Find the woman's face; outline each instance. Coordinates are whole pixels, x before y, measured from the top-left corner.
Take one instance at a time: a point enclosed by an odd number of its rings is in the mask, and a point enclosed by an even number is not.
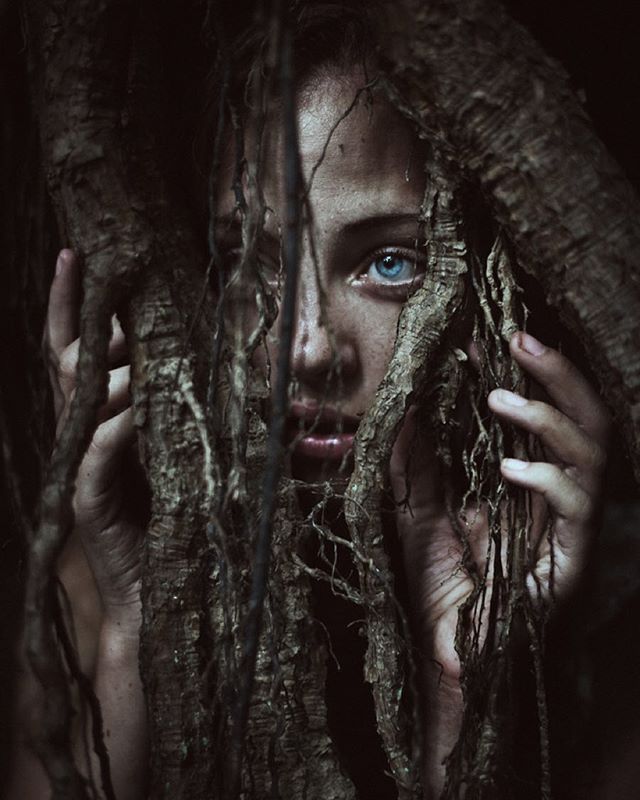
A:
[[[349,107],[363,82],[360,71],[327,77],[315,82],[299,96],[297,117],[302,171],[306,183],[316,167],[309,196],[313,219],[303,235],[291,362],[294,386],[289,435],[295,441],[294,462],[296,475],[308,481],[331,475],[346,467],[357,423],[371,403],[393,353],[398,317],[404,300],[419,285],[424,269],[421,256],[416,257],[419,212],[424,192],[424,167],[413,129],[380,97],[362,93],[356,107],[339,123],[327,146],[327,136]],[[261,182],[268,211],[260,251],[267,271],[277,276],[285,207],[281,122],[275,114],[269,126]],[[227,221],[233,217],[234,197],[228,190],[220,200],[218,214],[222,220],[220,248],[228,252],[237,251],[239,233]],[[276,320],[260,359],[277,362],[278,324]],[[230,186],[233,164],[228,162],[223,185]],[[312,237],[317,260],[317,269],[311,250]]]

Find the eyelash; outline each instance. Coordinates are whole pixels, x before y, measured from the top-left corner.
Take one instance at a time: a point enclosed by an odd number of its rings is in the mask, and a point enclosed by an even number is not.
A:
[[[424,257],[414,249],[410,250],[396,247],[373,251],[364,261],[364,268],[358,271],[349,282],[366,293],[385,299],[396,300],[404,300],[416,291],[422,283],[425,271]],[[395,282],[386,280],[381,276],[379,281],[368,275],[375,263],[387,257],[391,257],[409,262],[413,268],[410,278]],[[233,248],[222,254],[222,261],[229,263],[237,260],[240,253],[239,249]]]
[[[425,271],[424,257],[414,250],[408,250],[400,248],[389,248],[375,251],[367,257],[363,269],[358,273],[353,282],[369,293],[391,299],[405,299],[420,287]],[[386,281],[381,274],[379,280],[369,275],[369,273],[377,262],[389,257],[408,262],[413,267],[410,278],[397,281]]]

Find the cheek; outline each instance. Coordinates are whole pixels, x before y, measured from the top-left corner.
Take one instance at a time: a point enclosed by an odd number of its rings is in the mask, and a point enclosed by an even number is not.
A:
[[[367,402],[371,402],[380,383],[385,375],[394,350],[398,318],[401,308],[397,303],[368,302],[366,309],[360,309],[355,319],[361,320],[357,333],[359,360],[361,366],[363,386],[367,395]]]

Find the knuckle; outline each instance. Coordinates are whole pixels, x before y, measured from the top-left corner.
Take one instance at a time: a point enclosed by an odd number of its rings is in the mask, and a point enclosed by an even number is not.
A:
[[[555,464],[547,463],[542,463],[539,468],[540,482],[544,487],[549,488],[554,487],[561,483],[563,478],[563,472],[561,468]]]
[[[559,424],[560,413],[553,407],[541,401],[530,401],[530,421],[533,432],[543,437],[555,428]]]
[[[87,450],[87,456],[93,460],[94,459],[101,460],[108,454],[110,437],[105,429],[105,425],[99,425],[95,430]]]
[[[75,381],[78,361],[78,357],[77,348],[71,347],[67,347],[61,354],[57,364],[57,373],[61,381],[68,383]]]
[[[553,386],[562,383],[566,378],[571,366],[567,359],[558,351],[550,347],[548,347],[545,353],[540,356],[538,362],[540,366],[540,379],[546,384]]]
[[[597,504],[592,494],[584,484],[582,473],[572,466],[563,470],[559,468],[559,475],[557,479],[557,483],[564,495],[567,508],[567,517],[582,524],[592,519],[596,512]]]

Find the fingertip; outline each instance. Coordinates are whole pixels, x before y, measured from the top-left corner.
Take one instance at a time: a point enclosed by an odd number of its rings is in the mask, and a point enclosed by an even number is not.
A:
[[[111,318],[112,340],[118,340],[125,337],[124,331],[120,322],[120,321],[115,313]]]
[[[60,275],[63,271],[68,269],[73,266],[75,259],[75,253],[70,249],[64,248],[60,250],[56,263],[56,268],[55,272],[56,276]]]
[[[501,466],[502,470],[508,473],[512,473],[514,472],[518,473],[523,471],[529,466],[529,462],[518,459],[512,458],[507,457],[502,459]]]
[[[548,348],[537,339],[530,334],[524,331],[517,331],[512,337],[510,343],[510,349],[515,356],[521,353],[530,356],[539,357],[546,353]]]
[[[489,409],[493,412],[498,411],[499,401],[499,389],[494,389],[487,395],[487,402]]]

